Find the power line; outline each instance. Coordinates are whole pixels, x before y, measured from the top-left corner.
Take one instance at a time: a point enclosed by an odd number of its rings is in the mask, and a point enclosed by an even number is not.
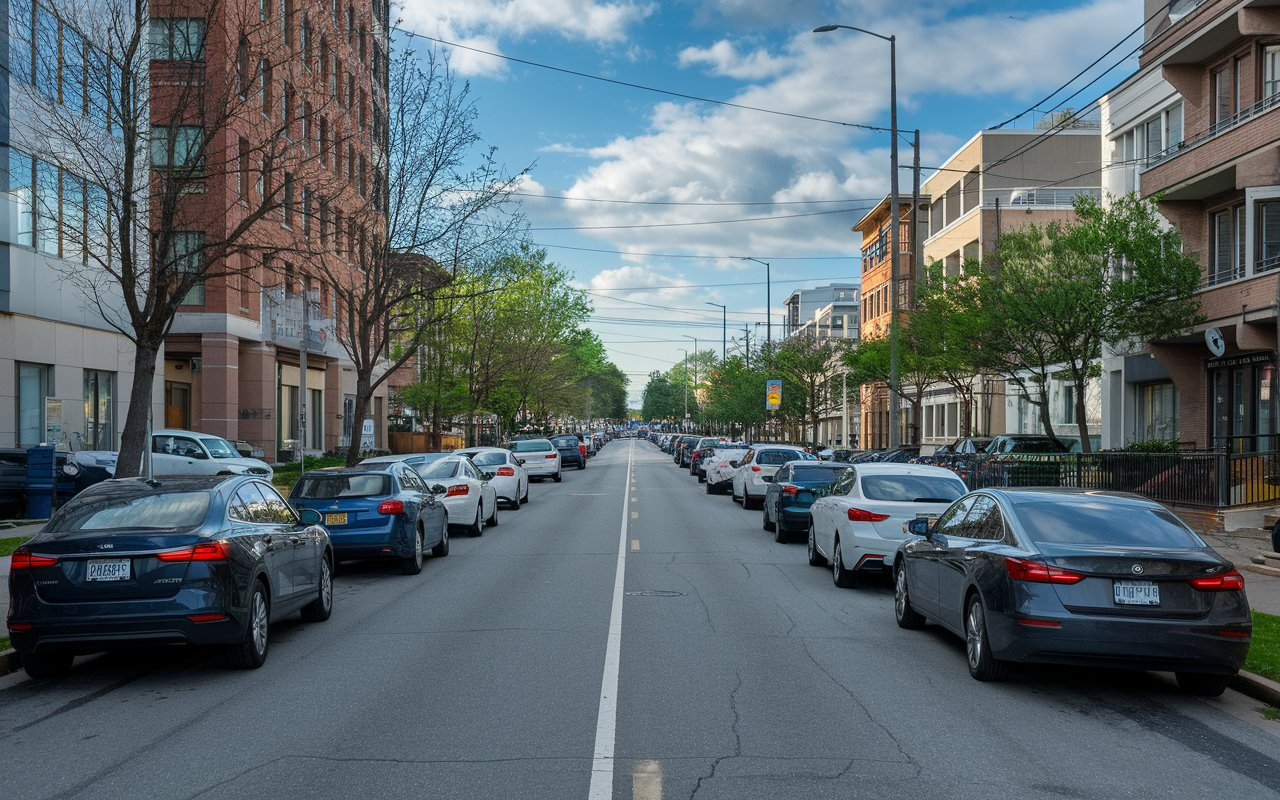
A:
[[[857,198],[822,200],[768,201],[652,201],[590,198],[517,192],[512,192],[511,195],[538,199],[560,200],[575,202],[656,206],[701,207],[718,207],[809,205],[839,203],[867,203],[878,202],[879,198]],[[475,189],[470,192],[479,192],[483,190]]]
[[[720,256],[689,254],[670,254],[615,250],[533,242],[532,246],[540,248],[558,249],[614,255],[622,255],[656,258],[714,260],[741,260],[745,256],[735,255],[724,255]],[[858,257],[847,254],[842,255],[803,257],[769,256],[760,256],[763,260],[774,261],[821,261],[842,260]]]
[[[592,290],[582,290],[588,293],[634,291],[644,291],[672,289],[715,288],[765,285],[767,281],[736,281],[729,283],[701,284],[688,284],[653,286],[619,287],[599,288]],[[780,277],[778,281],[769,281],[773,283],[783,282],[794,283],[803,283],[819,281],[829,281],[844,282],[837,278],[825,277],[795,278]],[[622,299],[609,297],[609,299]]]
[[[605,77],[497,53],[414,32],[394,25],[395,30],[412,37],[512,62],[592,80],[689,100],[749,111],[808,121],[879,132],[892,132],[891,128],[828,119],[756,107],[683,93]]]
[[[775,221],[798,218],[848,213],[867,210],[867,208],[847,208],[842,209],[773,216],[690,222],[668,223],[655,223],[624,225],[533,227],[527,230],[540,232],[555,231],[612,230],[635,229],[668,228],[713,225],[765,221]]]

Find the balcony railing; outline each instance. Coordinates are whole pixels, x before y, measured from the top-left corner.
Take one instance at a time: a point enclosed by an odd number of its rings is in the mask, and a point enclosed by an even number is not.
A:
[[[1272,109],[1280,106],[1280,91],[1229,117],[1212,124],[1203,134],[1185,140],[1148,157],[1143,164],[1144,171],[1158,165],[1166,162],[1175,157],[1238,127]]]
[[[323,354],[334,340],[335,319],[325,312],[318,301],[318,293],[312,291],[306,301],[309,305],[304,326],[304,294],[286,291],[281,287],[271,287],[263,291],[264,312],[262,316],[265,337],[272,341],[291,347],[301,347],[305,333],[306,349],[311,352]]]

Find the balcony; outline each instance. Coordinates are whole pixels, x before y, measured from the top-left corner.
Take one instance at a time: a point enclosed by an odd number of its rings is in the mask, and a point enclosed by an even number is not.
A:
[[[269,287],[262,292],[263,306],[261,318],[263,322],[263,338],[285,347],[300,350],[304,348],[310,353],[328,354],[337,347],[334,318],[322,308],[316,291],[309,291],[305,300],[309,307],[305,309],[306,320],[304,325],[304,293],[285,291],[283,287]]]
[[[1220,120],[1203,133],[1179,143],[1148,157],[1143,164],[1143,171],[1157,166],[1213,140],[1243,125],[1280,105],[1280,93],[1276,93],[1226,119]]]

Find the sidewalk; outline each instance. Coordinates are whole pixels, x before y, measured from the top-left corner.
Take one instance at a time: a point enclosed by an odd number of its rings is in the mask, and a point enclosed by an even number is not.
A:
[[[9,607],[9,601],[8,578],[10,570],[10,560],[8,556],[0,557],[0,619],[6,619]],[[0,529],[0,538],[5,538],[21,536],[32,536],[43,527],[43,523],[38,523],[10,528]]]
[[[1233,562],[1245,576],[1245,590],[1252,609],[1280,616],[1280,568],[1280,561],[1265,558],[1263,554],[1272,552],[1270,530],[1245,528],[1230,532],[1199,532],[1200,536],[1221,555]],[[1264,560],[1266,564],[1258,564],[1256,559]]]

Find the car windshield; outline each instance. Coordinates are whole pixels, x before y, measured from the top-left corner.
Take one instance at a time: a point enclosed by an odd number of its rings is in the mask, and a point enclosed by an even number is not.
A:
[[[861,481],[862,492],[866,498],[874,500],[906,502],[951,502],[965,493],[968,489],[960,479],[937,476],[898,474],[874,474],[862,476]]]
[[[562,436],[552,440],[558,448],[577,448],[579,444],[578,439],[574,436]]]
[[[293,490],[291,497],[302,499],[326,499],[372,497],[382,496],[391,494],[391,477],[385,474],[363,473],[332,475],[314,473],[303,476]]]
[[[472,461],[478,466],[489,466],[507,464],[507,457],[505,453],[491,451],[471,454]]]
[[[439,461],[429,465],[418,467],[418,474],[424,478],[450,478],[455,476],[460,465],[458,461]]]
[[[527,452],[545,452],[555,449],[553,445],[548,441],[544,440],[525,440],[512,442],[510,449],[514,452],[518,453]]]
[[[70,501],[51,521],[47,530],[55,534],[66,534],[83,531],[103,531],[116,530],[127,532],[141,529],[158,530],[186,530],[199,526],[206,518],[210,505],[210,493],[202,491],[152,494],[129,498],[93,499],[89,497]]]
[[[1045,437],[1032,437],[1015,439],[995,440],[987,446],[987,452],[1014,453],[1054,453],[1063,452],[1066,448],[1059,442],[1047,436]]]
[[[831,484],[849,467],[845,466],[812,465],[806,464],[794,466],[792,470],[792,480],[796,482],[803,482],[813,484]]]
[[[1028,537],[1037,544],[1135,547],[1198,548],[1205,545],[1171,513],[1164,509],[1133,503],[1102,502],[1072,494],[1064,499],[1015,503],[1014,512]]]
[[[200,441],[208,450],[211,456],[216,459],[231,458],[238,458],[239,454],[230,442],[220,437],[200,437]]]

